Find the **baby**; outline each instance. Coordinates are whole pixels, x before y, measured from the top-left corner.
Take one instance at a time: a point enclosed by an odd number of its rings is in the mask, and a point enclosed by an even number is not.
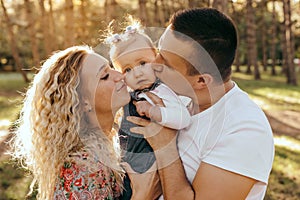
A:
[[[174,129],[182,129],[188,126],[191,121],[191,117],[185,102],[189,102],[189,98],[177,96],[171,89],[160,81],[156,76],[151,66],[151,62],[155,61],[156,53],[155,48],[151,40],[143,31],[138,22],[132,25],[127,27],[124,33],[120,34],[116,34],[107,39],[107,40],[111,46],[110,54],[110,58],[114,67],[125,75],[125,82],[131,89],[131,102],[123,108],[124,116],[122,120],[119,132],[121,146],[124,153],[123,161],[127,162],[136,173],[144,173],[155,163],[155,157],[152,148],[144,138],[136,134],[130,132],[130,128],[136,126],[136,125],[126,120],[126,116],[139,116],[150,119],[164,126]],[[161,98],[165,106],[166,107],[160,107],[154,104],[144,92],[150,92]],[[126,182],[125,184],[125,194],[126,192]]]

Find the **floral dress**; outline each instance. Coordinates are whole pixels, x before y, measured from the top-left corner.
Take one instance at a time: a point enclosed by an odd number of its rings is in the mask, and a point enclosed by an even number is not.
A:
[[[90,166],[90,162],[86,153],[77,153],[70,156],[71,160],[69,162],[65,162],[61,168],[59,177],[58,181],[55,186],[54,199],[57,200],[108,200],[117,199],[120,195],[120,188],[116,181],[114,174],[106,167],[102,163],[98,161],[97,164],[97,171],[93,173],[88,170],[88,166]]]

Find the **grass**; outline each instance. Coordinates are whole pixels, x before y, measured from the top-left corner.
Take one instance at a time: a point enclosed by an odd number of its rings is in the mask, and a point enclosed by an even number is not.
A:
[[[29,85],[23,81],[21,74],[17,73],[1,73],[0,76],[0,126],[0,130],[4,130],[8,128],[10,126],[10,122],[11,122],[17,118],[18,113],[20,109],[20,104],[22,100],[22,95],[20,94],[25,92],[25,88]]]
[[[272,171],[269,179],[269,183],[267,193],[264,200],[295,200],[300,198],[300,141],[287,136],[275,136],[275,156]]]
[[[16,163],[13,162],[8,159],[8,156],[4,156],[1,161],[0,164],[0,200],[17,199],[24,199],[29,190],[28,189],[32,179],[29,174],[22,169],[18,168]]]
[[[253,80],[253,75],[249,75],[242,73],[234,73],[233,78],[238,84],[240,88],[244,89],[249,94],[251,98],[265,110],[287,110],[300,111],[300,97],[299,86],[292,86],[286,84],[286,79],[284,76],[280,75],[275,76],[271,76],[269,71],[261,73],[261,80]],[[300,85],[299,80],[300,82],[300,74],[298,71],[298,84]],[[277,71],[281,71],[279,67],[277,67]]]
[[[297,138],[286,135],[274,136],[276,149],[273,167],[269,181],[268,189],[264,200],[293,200],[300,199],[300,142]],[[265,110],[272,111],[281,111],[290,110],[300,112],[300,93],[299,86],[290,86],[285,84],[285,76],[279,75],[274,77],[269,75],[269,72],[261,72],[262,80],[253,80],[253,75],[246,75],[243,73],[234,73],[233,78],[241,88],[248,92],[251,98]],[[9,126],[9,122],[15,119],[20,107],[18,106],[22,99],[22,96],[17,91],[23,92],[27,85],[22,80],[21,75],[13,73],[0,74],[0,129],[4,130]],[[9,199],[23,199],[28,190],[31,179],[25,171],[17,168],[15,163],[9,161],[8,156],[0,156],[0,200]],[[298,71],[298,81],[300,81],[300,74]]]

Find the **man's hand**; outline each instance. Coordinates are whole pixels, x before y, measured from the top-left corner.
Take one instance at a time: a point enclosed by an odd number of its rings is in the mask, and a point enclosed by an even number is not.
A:
[[[176,144],[177,130],[172,129],[165,127],[162,126],[154,122],[151,122],[148,120],[137,117],[132,116],[128,116],[130,117],[127,117],[127,120],[139,126],[140,127],[134,127],[130,129],[131,132],[144,135],[144,136],[149,143],[153,149],[154,151],[163,149],[165,147],[169,144],[172,143]]]
[[[151,146],[153,148],[159,169],[163,168],[169,165],[179,158],[176,140],[177,142],[177,130],[172,129],[165,127],[162,126],[154,122],[137,117],[136,117],[130,116],[132,117],[127,117],[127,120],[132,122],[140,126],[141,127],[134,127],[130,129],[131,132],[144,135],[144,136]]]
[[[130,129],[131,132],[144,135],[144,136],[147,140],[153,149],[154,150],[158,150],[164,147],[172,141],[176,143],[176,135],[177,131],[175,130],[164,127],[154,122],[151,122],[148,120],[137,117],[129,116],[127,120],[139,126],[140,127],[135,127]],[[161,98],[160,98],[156,95],[150,92],[146,92],[145,94],[149,97],[154,104],[158,106],[163,107],[165,106]],[[135,102],[138,103],[140,102]]]
[[[176,145],[177,135],[177,130],[171,129],[160,125],[152,121],[147,120],[139,117],[129,116],[125,119],[139,126],[130,129],[131,132],[143,135],[149,143],[154,151],[158,164],[159,168],[165,167],[171,163],[178,158],[177,143]],[[158,97],[154,94],[148,92],[147,95],[157,106],[164,106],[163,101]],[[158,157],[163,158],[158,160]]]

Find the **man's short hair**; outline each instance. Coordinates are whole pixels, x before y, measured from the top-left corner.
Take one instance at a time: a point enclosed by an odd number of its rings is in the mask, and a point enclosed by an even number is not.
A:
[[[237,45],[237,32],[235,26],[233,22],[229,17],[217,10],[213,8],[194,8],[192,9],[188,9],[176,12],[170,19],[171,29],[175,30],[188,36],[199,43],[207,52],[211,57],[215,63],[224,82],[230,79],[231,71],[231,66],[234,62]],[[190,75],[200,74],[191,64],[187,71],[189,76]]]

